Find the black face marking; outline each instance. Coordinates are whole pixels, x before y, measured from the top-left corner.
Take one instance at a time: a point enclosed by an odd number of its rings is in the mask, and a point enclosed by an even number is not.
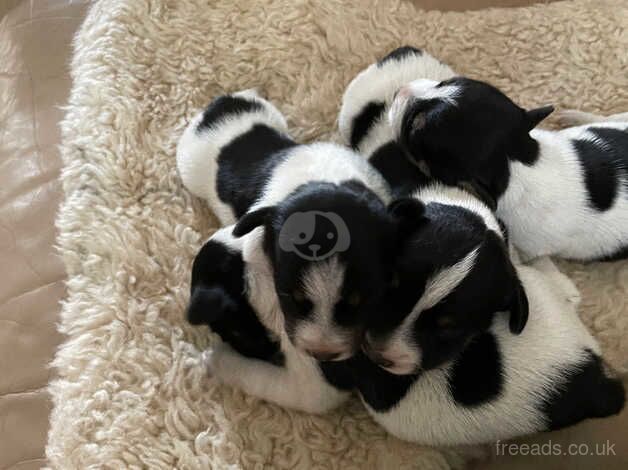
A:
[[[389,336],[414,309],[416,304],[425,293],[428,280],[440,271],[455,265],[477,248],[475,260],[470,270],[458,285],[438,303],[420,312],[413,325],[412,334],[413,341],[421,352],[421,368],[432,369],[457,356],[474,336],[488,329],[496,312],[509,311],[513,320],[513,332],[517,333],[524,327],[527,316],[527,305],[520,296],[525,297],[503,241],[495,232],[488,230],[481,217],[465,208],[434,203],[426,205],[425,217],[427,222],[419,226],[404,245],[399,254],[396,270],[399,280],[397,287],[388,289],[386,296],[387,313],[368,318],[367,331],[374,343],[384,344]]]
[[[547,430],[554,430],[575,424],[587,418],[598,417],[605,417],[619,413],[623,408],[625,401],[625,391],[622,382],[618,379],[606,376],[602,359],[591,351],[587,349],[588,357],[580,366],[572,370],[563,384],[558,385],[557,389],[543,402],[540,408],[546,417]]]
[[[430,181],[428,177],[414,164],[405,155],[402,148],[395,142],[389,142],[378,149],[374,152],[369,161],[380,173],[390,185],[392,192],[394,198],[407,196],[416,190],[427,185]]]
[[[617,196],[622,179],[628,182],[628,132],[609,128],[592,128],[588,131],[593,134],[594,139],[573,140],[573,144],[584,170],[585,183],[592,207],[599,211],[605,211],[611,208]]]
[[[367,104],[353,120],[350,139],[350,144],[353,149],[357,149],[363,138],[367,135],[371,128],[383,115],[385,108],[385,104],[382,102],[372,102]]]
[[[350,327],[358,323],[364,314],[375,307],[380,298],[387,279],[391,274],[395,245],[395,224],[378,196],[358,181],[348,181],[338,185],[329,183],[317,182],[308,183],[301,186],[279,204],[271,220],[267,223],[264,239],[264,247],[274,267],[275,281],[281,305],[285,315],[287,328],[311,312],[299,307],[287,293],[303,290],[303,277],[315,262],[303,256],[296,250],[282,248],[279,237],[283,227],[294,214],[313,212],[329,214],[336,214],[349,232],[349,245],[343,245],[343,250],[333,254],[345,268],[344,278],[341,287],[343,296],[357,293],[361,300],[360,308],[361,314],[354,317],[341,304],[336,321],[340,324]],[[307,245],[330,246],[335,240],[328,238],[330,233],[341,235],[325,222],[307,233]]]
[[[274,169],[283,159],[286,150],[297,145],[294,141],[275,130],[267,126],[259,124],[254,126],[250,131],[240,135],[222,149],[218,158],[217,192],[220,199],[231,206],[238,218],[245,214],[252,205],[261,195],[264,188]]]
[[[209,240],[201,249],[193,262],[191,286],[191,301],[188,310],[188,320],[194,324],[205,324],[242,355],[282,365],[284,359],[278,341],[274,340],[270,332],[261,324],[256,313],[251,306],[245,294],[244,275],[244,262],[240,253],[233,251],[218,241]]]
[[[494,399],[499,395],[502,389],[503,380],[502,361],[496,340],[493,334],[485,332],[472,339],[469,344],[455,361],[448,378],[449,387],[453,398],[458,404],[468,407],[477,406]]]
[[[448,184],[454,185],[467,181],[477,182],[494,199],[498,199],[507,187],[509,178],[508,159],[517,160],[531,166],[538,158],[538,143],[529,136],[529,122],[526,112],[500,91],[489,84],[462,77],[456,77],[439,83],[437,87],[452,86],[457,88],[454,104],[439,98],[422,100],[419,96],[407,106],[402,119],[400,141],[416,162],[424,162],[429,168],[432,176]],[[420,114],[422,125],[418,129],[413,125]]]
[[[401,60],[407,57],[416,55],[420,56],[424,53],[422,50],[411,46],[402,46],[392,51],[376,63],[380,67],[388,62]]]
[[[205,110],[202,119],[195,131],[202,133],[203,129],[212,127],[216,122],[230,115],[242,113],[248,113],[261,110],[263,105],[255,101],[240,97],[226,95],[216,98]]]

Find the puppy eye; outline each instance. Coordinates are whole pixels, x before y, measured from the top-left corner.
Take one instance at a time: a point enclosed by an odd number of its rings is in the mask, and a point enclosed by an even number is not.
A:
[[[360,303],[361,301],[361,297],[359,293],[357,292],[352,292],[347,299],[347,303],[351,306],[353,307],[357,307]]]
[[[298,290],[294,290],[292,294],[292,297],[294,301],[298,303],[302,303],[306,300],[305,296],[302,291]]]
[[[457,327],[458,325],[456,319],[450,316],[439,316],[436,320],[436,324],[438,328],[445,329],[453,329]]]

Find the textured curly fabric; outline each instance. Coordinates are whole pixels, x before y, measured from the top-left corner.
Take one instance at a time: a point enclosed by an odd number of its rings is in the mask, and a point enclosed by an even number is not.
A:
[[[50,386],[54,401],[47,455],[52,466],[60,469],[108,467],[194,468],[414,468],[439,469],[462,465],[476,449],[434,450],[399,441],[374,424],[356,400],[327,416],[309,416],[270,405],[208,380],[199,366],[199,353],[211,340],[205,331],[184,324],[192,257],[217,223],[204,203],[184,191],[175,168],[175,144],[189,117],[216,94],[255,86],[287,115],[293,135],[299,139],[336,138],[335,121],[343,89],[358,71],[394,47],[405,44],[423,47],[464,74],[491,81],[526,106],[549,104],[603,113],[628,110],[627,38],[628,4],[621,0],[578,0],[518,9],[457,13],[421,12],[408,2],[365,0],[265,1],[263,8],[254,0],[104,0],[95,3],[77,37],[72,69],[74,83],[63,127],[63,186],[66,197],[58,217],[59,245],[68,273],[68,297],[63,306],[60,330],[68,336],[53,362],[61,377]],[[602,343],[606,357],[617,370],[628,371],[628,262],[605,264],[562,264],[583,291],[582,317]]]

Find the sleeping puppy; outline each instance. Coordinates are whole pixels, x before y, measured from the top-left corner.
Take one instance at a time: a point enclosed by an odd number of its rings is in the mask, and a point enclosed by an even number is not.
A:
[[[350,391],[333,386],[327,382],[319,365],[314,359],[295,348],[284,333],[283,318],[273,284],[273,277],[269,262],[260,249],[261,233],[257,230],[242,238],[232,236],[233,226],[229,226],[216,231],[200,250],[194,261],[192,273],[192,292],[187,314],[188,321],[194,325],[205,324],[224,340],[204,351],[203,360],[209,374],[219,381],[242,389],[247,393],[284,406],[312,413],[323,413],[337,406],[348,397]],[[245,239],[255,238],[248,246],[251,251],[244,255]]]
[[[545,255],[554,255],[582,261],[616,259],[628,256],[628,122],[601,122],[554,131],[533,129],[554,109],[550,106],[525,111],[493,86],[467,78],[457,77],[444,81],[416,80],[401,89],[390,109],[389,118],[399,140],[414,161],[427,167],[432,176],[448,184],[471,181],[480,186],[498,202],[497,214],[506,225],[514,243],[529,258]]]
[[[393,262],[405,216],[388,210],[385,204],[390,198],[387,184],[374,168],[359,155],[343,147],[329,143],[297,144],[286,134],[285,119],[273,105],[250,90],[217,98],[189,124],[180,140],[177,151],[177,164],[184,183],[193,193],[206,199],[225,225],[239,220],[233,234],[241,237],[260,225],[264,227],[263,250],[273,266],[275,288],[286,320],[285,326],[293,344],[318,359],[328,361],[346,359],[358,349],[364,315],[379,308],[379,301],[392,277]]]
[[[390,185],[394,196],[404,196],[426,184],[428,180],[424,173],[414,164],[409,161],[400,145],[396,141],[396,137],[387,119],[389,108],[398,89],[417,78],[427,78],[440,81],[455,76],[453,70],[424,51],[409,46],[405,46],[394,50],[378,62],[371,65],[357,75],[351,82],[344,93],[338,119],[340,134],[346,144],[367,158],[370,162],[384,177]]]
[[[353,380],[371,414],[388,432],[403,439],[430,445],[449,445],[482,443],[570,425],[587,418],[609,416],[620,411],[624,402],[624,391],[620,380],[609,377],[600,357],[599,347],[577,316],[578,291],[568,278],[560,273],[547,257],[532,267],[513,267],[496,219],[487,207],[461,190],[435,186],[421,189],[415,197],[425,205],[424,220],[402,252],[397,287],[390,291],[388,315],[373,316],[367,324],[363,349],[371,362],[359,357],[352,359]],[[379,371],[373,371],[373,363],[381,365]]]
[[[248,288],[247,281],[248,267],[242,257],[243,238],[236,238],[232,235],[233,225],[218,230],[207,240],[194,259],[191,277],[191,294],[187,314],[187,321],[193,325],[206,325],[224,341],[240,354],[247,357],[263,360],[279,365],[283,364],[284,358],[280,350],[279,337],[265,327],[259,319],[260,315],[253,308],[250,301],[251,293]],[[274,292],[256,292],[258,296],[274,295]]]

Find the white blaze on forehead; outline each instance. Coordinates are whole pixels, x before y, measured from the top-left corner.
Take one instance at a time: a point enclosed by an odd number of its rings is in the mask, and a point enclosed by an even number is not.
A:
[[[400,90],[397,96],[391,105],[388,116],[389,122],[396,136],[400,136],[404,115],[408,104],[418,100],[424,100],[439,99],[445,101],[454,106],[457,104],[456,99],[460,94],[461,88],[455,85],[436,86],[440,83],[434,80],[420,79],[411,82]]]
[[[457,263],[452,266],[444,268],[436,273],[428,280],[424,293],[411,312],[393,334],[385,341],[383,351],[386,357],[396,363],[388,370],[393,373],[404,374],[411,373],[421,366],[422,352],[414,341],[412,333],[412,328],[420,313],[436,305],[457,288],[472,269],[480,247],[476,247]]]
[[[443,269],[438,272],[429,279],[426,285],[425,292],[416,305],[411,315],[418,316],[420,312],[431,308],[437,304],[458,287],[458,286],[470,272],[476,260],[479,249],[478,246],[471,251],[461,260],[452,266]]]
[[[295,330],[295,345],[306,349],[336,351],[341,351],[347,358],[354,345],[353,335],[351,331],[336,324],[333,318],[335,307],[341,297],[344,278],[346,270],[345,266],[335,256],[330,259],[315,263],[306,270],[301,280],[304,294],[313,304],[311,316],[304,320],[299,322]]]
[[[313,321],[318,324],[327,325],[331,323],[335,306],[341,298],[342,290],[346,269],[345,265],[341,263],[337,256],[333,256],[326,260],[314,263],[304,272],[301,279],[301,283],[305,297],[309,299],[313,304]]]

